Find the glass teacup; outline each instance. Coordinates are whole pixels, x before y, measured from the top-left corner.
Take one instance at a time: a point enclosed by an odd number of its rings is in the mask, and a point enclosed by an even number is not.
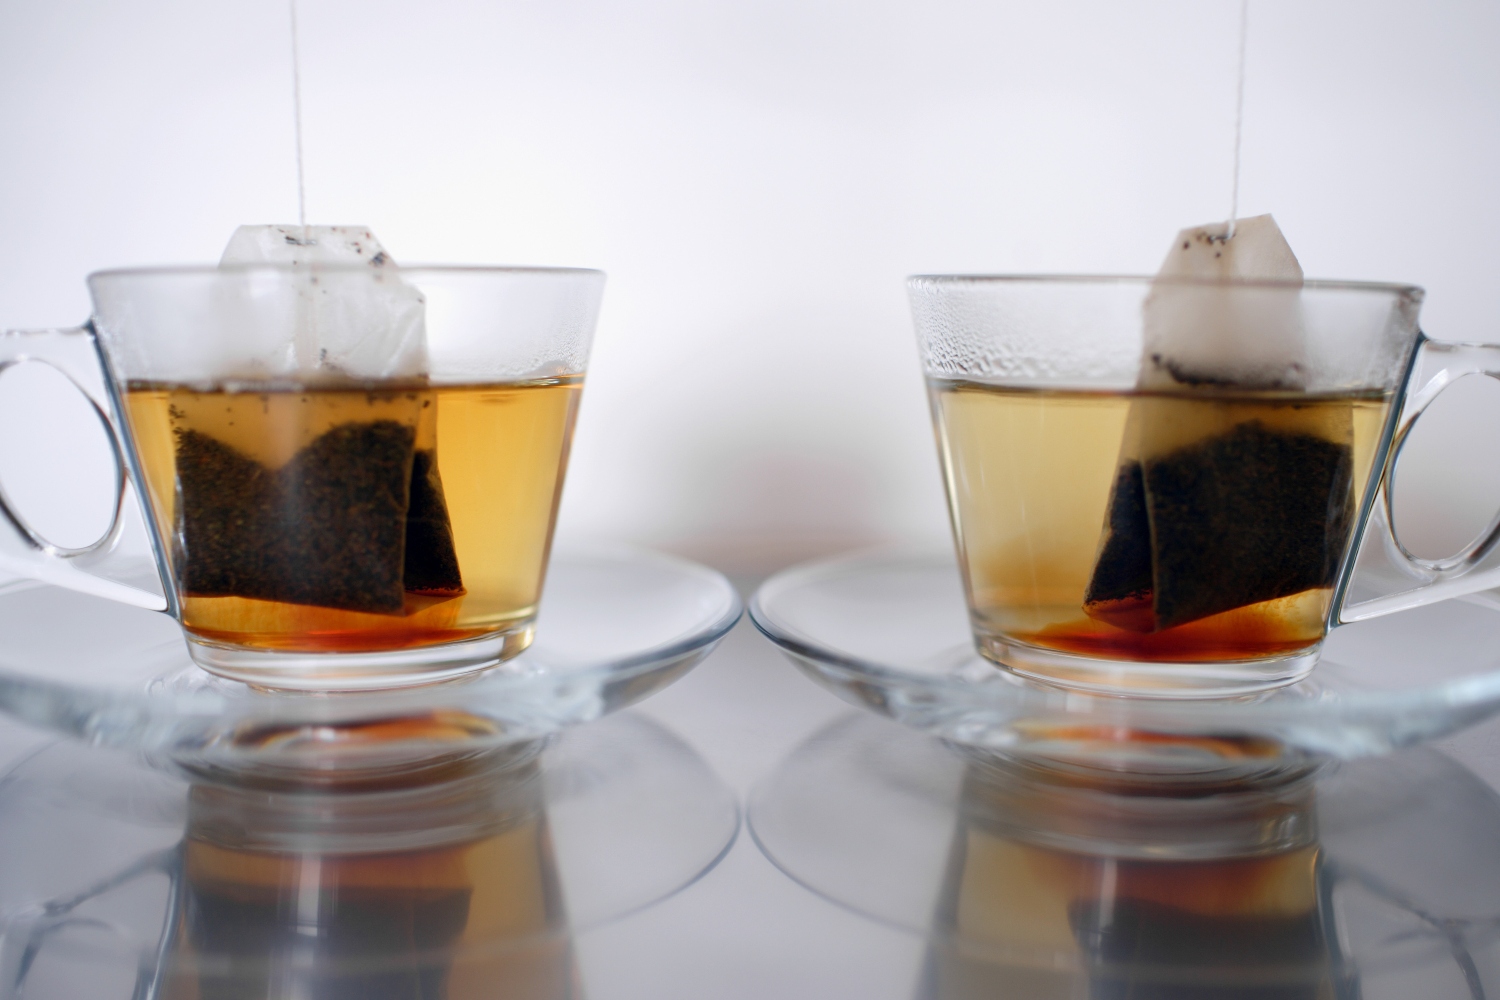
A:
[[[0,336],[0,367],[34,360],[54,365],[90,396],[114,441],[123,492],[126,470],[145,514],[166,601],[108,578],[120,521],[95,544],[75,550],[51,545],[1,495],[0,564],[17,573],[167,612],[181,621],[194,661],[220,675],[268,687],[323,690],[396,686],[463,675],[512,657],[529,645],[604,277],[594,270],[480,267],[375,268],[321,263],[111,270],[90,276],[95,315],[84,328]],[[386,311],[373,321],[403,324],[400,364],[389,345],[358,337],[371,317],[356,310],[371,301]]]
[[[954,529],[977,646],[987,657],[1020,674],[1081,689],[1171,697],[1234,694],[1293,682],[1311,671],[1330,626],[1494,586],[1496,573],[1480,571],[1497,538],[1495,523],[1451,560],[1417,560],[1387,531],[1388,511],[1378,518],[1391,563],[1409,572],[1410,584],[1377,600],[1357,604],[1348,597],[1354,562],[1405,433],[1438,391],[1459,375],[1500,369],[1500,348],[1428,342],[1417,325],[1420,288],[1360,283],[1201,282],[1138,278],[944,276],[912,278],[910,288]],[[1304,349],[1292,371],[1245,384],[1187,379],[1169,390],[1139,388],[1147,299],[1164,288],[1206,314],[1224,308],[1239,319],[1294,320]]]

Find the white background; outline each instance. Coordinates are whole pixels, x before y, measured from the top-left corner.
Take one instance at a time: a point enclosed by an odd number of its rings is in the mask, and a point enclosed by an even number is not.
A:
[[[731,3],[700,0],[300,0],[309,221],[371,225],[398,260],[600,266],[610,277],[560,527],[562,536],[660,544],[747,571],[866,541],[943,536],[946,521],[902,282],[907,273],[939,271],[1154,271],[1177,228],[1223,217],[1230,193],[1237,2],[765,0]],[[237,224],[293,220],[296,202],[286,4],[278,0],[0,0],[0,327],[75,324],[88,313],[83,275],[106,265],[214,260]],[[1274,212],[1310,276],[1413,281],[1429,288],[1425,327],[1438,338],[1500,340],[1500,7],[1490,1],[1252,0],[1241,213]],[[0,470],[57,533],[84,522],[98,481],[33,387],[0,394]],[[1426,489],[1427,529],[1460,542],[1500,495],[1500,407],[1479,386],[1448,415],[1447,477]],[[50,486],[15,469],[44,455]]]
[[[972,0],[301,0],[309,221],[371,225],[398,260],[589,265],[611,274],[559,533],[667,546],[748,574],[864,541],[942,537],[947,527],[902,278],[928,271],[1154,271],[1176,230],[1228,212],[1238,1]],[[292,221],[296,206],[286,8],[281,0],[0,0],[0,328],[74,324],[88,313],[83,275],[108,265],[215,260],[237,224]],[[1242,211],[1274,213],[1311,276],[1416,282],[1429,288],[1426,328],[1439,338],[1500,339],[1500,4],[1477,0],[1252,0]],[[774,873],[745,840],[700,888],[597,934],[581,953],[591,996],[910,997],[921,943],[848,915]],[[741,632],[711,664],[646,704],[690,738],[741,793],[839,704],[791,672],[765,642]],[[52,531],[83,535],[105,484],[45,377],[0,376],[0,477]],[[1433,417],[1413,528],[1438,548],[1463,541],[1500,493],[1500,383],[1472,382]]]

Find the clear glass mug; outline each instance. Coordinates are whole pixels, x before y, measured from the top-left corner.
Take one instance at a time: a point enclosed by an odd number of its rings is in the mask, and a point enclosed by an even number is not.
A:
[[[1163,697],[1224,696],[1275,687],[1308,675],[1330,627],[1500,585],[1494,550],[1500,517],[1462,552],[1444,561],[1416,558],[1395,537],[1387,487],[1407,433],[1424,408],[1452,380],[1472,372],[1500,376],[1500,347],[1430,342],[1419,329],[1420,288],[1369,283],[1195,282],[1113,277],[917,276],[908,283],[976,645],[985,656],[1018,674],[1081,690]],[[1294,324],[1301,347],[1289,371],[1243,380],[1191,379],[1168,388],[1140,388],[1148,299],[1163,287],[1194,309],[1234,314],[1255,353],[1255,318]],[[1350,588],[1357,557],[1361,588]]]
[[[128,480],[141,500],[165,597],[128,585],[112,560],[120,532],[120,503],[110,531],[90,546],[70,550],[49,543],[0,495],[0,569],[167,613],[180,621],[194,661],[213,673],[265,687],[312,690],[371,689],[453,678],[494,665],[529,646],[604,278],[597,270],[475,267],[378,268],[321,264],[156,268],[104,271],[89,277],[94,317],[81,328],[0,335],[0,367],[41,361],[64,373],[92,401],[114,444],[121,500]]]

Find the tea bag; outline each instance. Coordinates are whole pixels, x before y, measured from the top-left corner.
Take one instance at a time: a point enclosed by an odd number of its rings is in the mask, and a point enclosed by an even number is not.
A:
[[[237,386],[235,392],[175,392],[171,411],[176,439],[184,589],[194,596],[235,596],[385,614],[403,612],[408,592],[451,596],[464,592],[437,461],[435,400],[427,384],[424,302],[419,290],[401,281],[394,263],[367,229],[354,227],[243,226],[232,237],[220,265],[266,262],[313,265],[295,291],[293,322],[270,368],[292,377],[260,394]],[[318,263],[369,267],[320,269]]]
[[[1083,607],[1088,616],[1132,631],[1153,632],[1332,583],[1352,514],[1352,406],[1307,396],[1308,356],[1299,305],[1301,268],[1270,215],[1238,220],[1232,237],[1223,223],[1180,232],[1144,304],[1143,356],[1096,562]]]

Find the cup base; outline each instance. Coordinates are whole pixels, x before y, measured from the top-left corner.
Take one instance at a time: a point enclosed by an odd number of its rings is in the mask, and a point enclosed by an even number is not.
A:
[[[533,642],[533,624],[528,621],[501,632],[460,642],[387,651],[352,653],[304,653],[250,649],[216,643],[186,634],[188,650],[196,665],[213,674],[262,689],[309,692],[371,691],[431,684],[455,680],[489,669],[525,650]]]
[[[1157,662],[1102,659],[1061,652],[1024,643],[1002,636],[979,636],[979,652],[1003,668],[1022,677],[1071,690],[1097,694],[1164,699],[1207,699],[1233,697],[1270,690],[1297,682],[1308,676],[1319,658],[1320,646],[1279,656],[1265,658],[1203,662]]]

